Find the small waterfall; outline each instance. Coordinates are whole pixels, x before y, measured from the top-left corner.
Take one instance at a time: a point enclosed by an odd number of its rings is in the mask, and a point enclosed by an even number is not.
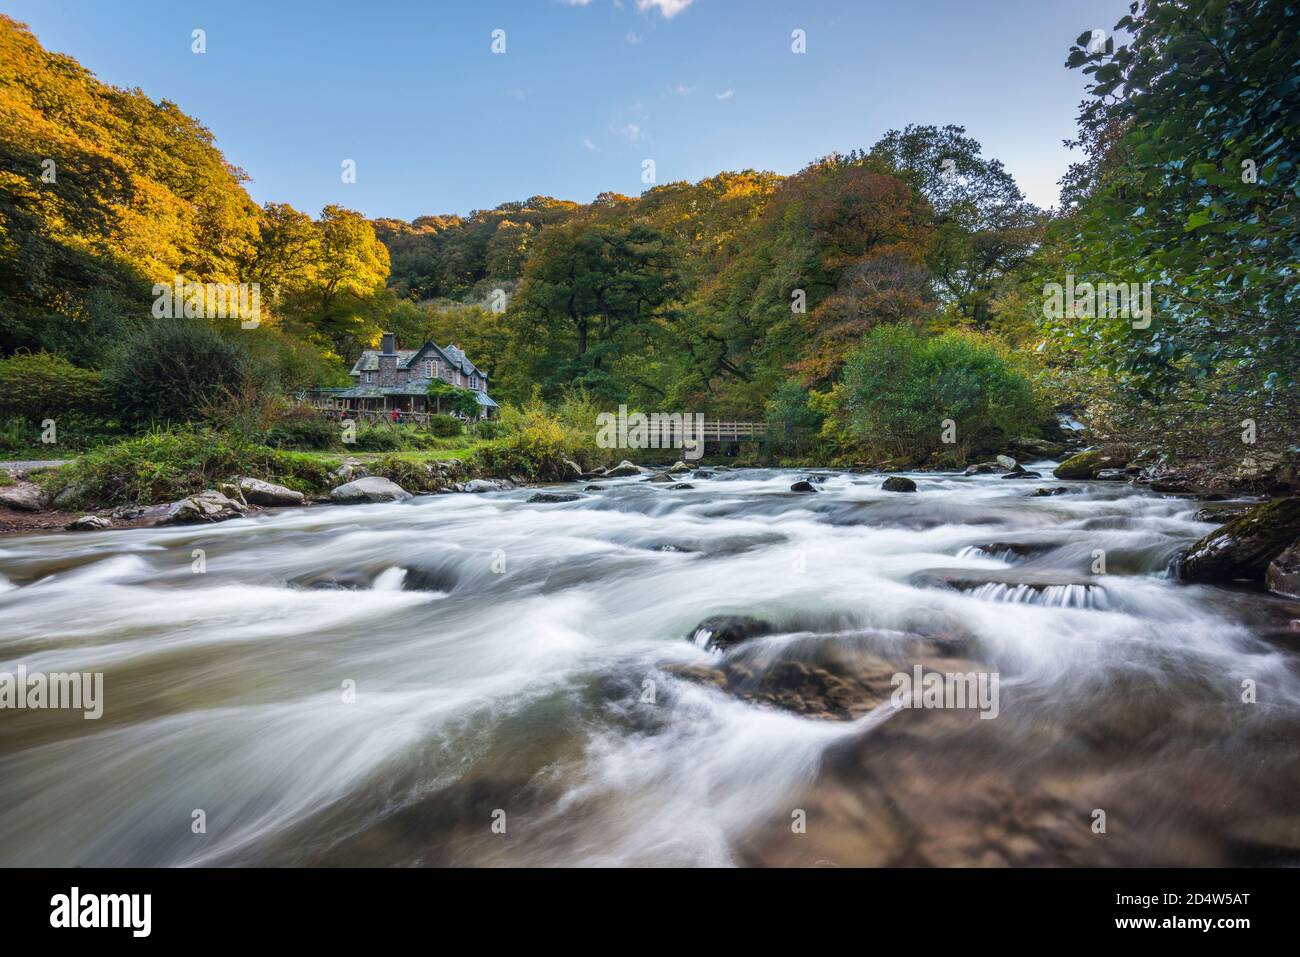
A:
[[[1002,583],[989,583],[970,590],[965,593],[982,600],[1007,603],[1029,604],[1058,608],[1074,608],[1096,610],[1108,610],[1110,606],[1105,590],[1099,586],[1078,584],[1039,586],[1024,584],[1011,585]]]
[[[995,560],[1009,564],[1013,564],[1024,560],[1024,556],[1011,549],[1005,549],[987,550],[978,546],[965,546],[957,552],[956,557]]]

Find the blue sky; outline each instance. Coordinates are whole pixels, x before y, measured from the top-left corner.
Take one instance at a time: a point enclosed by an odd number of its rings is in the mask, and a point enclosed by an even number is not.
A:
[[[640,194],[642,160],[654,159],[659,182],[698,180],[722,170],[756,168],[788,173],[829,152],[869,147],[884,131],[910,123],[963,124],[1041,206],[1056,203],[1057,182],[1072,158],[1060,143],[1072,134],[1085,78],[1062,67],[1070,42],[1086,29],[1109,29],[1127,10],[1127,0],[417,0],[221,0],[0,0],[0,10],[28,24],[47,48],[72,55],[105,81],[171,100],[209,127],[227,158],[250,173],[249,191],[259,201],[284,201],[313,214],[335,201],[374,217],[460,213],[542,193],[586,202],[603,190]],[[191,53],[191,31],[206,30],[207,53]],[[807,53],[791,53],[791,31],[806,31]],[[356,160],[357,183],[341,182],[342,160]],[[492,31],[505,30],[506,53],[492,54]]]

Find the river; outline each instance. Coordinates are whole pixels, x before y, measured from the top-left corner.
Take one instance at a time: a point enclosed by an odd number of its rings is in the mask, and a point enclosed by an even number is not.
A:
[[[103,717],[88,721],[79,710],[0,710],[0,865],[1214,865],[1300,862],[1300,606],[1253,590],[1178,585],[1166,574],[1171,558],[1214,526],[1193,519],[1200,502],[1105,482],[1008,481],[996,476],[914,474],[916,494],[883,492],[880,476],[824,471],[816,495],[788,491],[801,472],[750,469],[720,472],[676,490],[635,478],[609,480],[574,503],[527,504],[530,491],[424,496],[402,503],[273,511],[217,525],[0,537],[0,671],[103,673]],[[789,661],[868,685],[918,664],[998,676],[997,716],[971,708],[906,709],[869,695],[840,716],[802,712],[691,677],[738,665],[757,683]],[[757,617],[773,632],[719,653],[688,640],[701,620],[726,612]],[[1034,497],[1045,484],[1069,493]]]

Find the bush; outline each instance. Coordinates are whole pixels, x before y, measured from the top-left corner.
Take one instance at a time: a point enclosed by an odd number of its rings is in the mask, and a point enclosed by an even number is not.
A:
[[[356,451],[373,452],[396,451],[405,447],[403,436],[398,427],[385,425],[362,425],[357,430],[355,443],[351,444]]]
[[[326,467],[310,458],[255,445],[237,449],[228,435],[214,430],[156,431],[90,452],[75,463],[52,472],[44,480],[51,491],[73,487],[76,504],[86,507],[153,504],[175,500],[211,487],[215,482],[238,476],[252,476],[307,492],[323,491],[329,485]]]
[[[334,447],[341,439],[341,430],[337,422],[329,420],[316,410],[302,405],[293,405],[277,413],[263,435],[264,443],[274,448],[296,448],[322,450]]]
[[[429,430],[434,436],[446,438],[464,434],[465,430],[464,424],[456,417],[449,415],[435,415],[429,417]]]
[[[171,320],[153,323],[129,337],[111,361],[106,376],[116,408],[125,419],[139,423],[180,423],[200,419],[212,405],[241,390],[252,374],[249,354],[243,346],[229,340],[199,320]]]
[[[842,381],[850,427],[867,448],[893,456],[908,456],[918,459],[939,448],[949,449],[963,459],[972,453],[995,452],[1005,436],[1035,435],[1040,415],[1027,377],[995,343],[974,334],[953,331],[929,338],[909,327],[890,325],[874,328],[848,356]],[[955,442],[943,442],[946,420],[955,424]]]
[[[484,440],[490,440],[498,438],[506,434],[506,430],[499,420],[492,420],[484,419],[476,422],[472,427],[475,437]]]
[[[67,412],[85,416],[103,416],[109,409],[109,394],[101,372],[78,367],[59,356],[49,353],[41,352],[33,354],[20,354],[0,361],[0,416],[18,416],[37,421],[50,417],[57,419]]]

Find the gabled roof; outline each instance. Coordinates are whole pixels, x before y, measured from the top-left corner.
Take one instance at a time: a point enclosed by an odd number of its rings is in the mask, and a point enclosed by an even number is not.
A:
[[[487,379],[487,374],[475,366],[462,350],[453,345],[442,348],[430,340],[418,349],[412,350],[395,350],[398,368],[408,369],[424,359],[426,354],[430,352],[435,353],[448,365],[458,369],[465,375],[477,374]],[[378,362],[381,350],[372,349],[363,351],[349,373],[356,376],[365,371],[377,371],[379,367]]]

